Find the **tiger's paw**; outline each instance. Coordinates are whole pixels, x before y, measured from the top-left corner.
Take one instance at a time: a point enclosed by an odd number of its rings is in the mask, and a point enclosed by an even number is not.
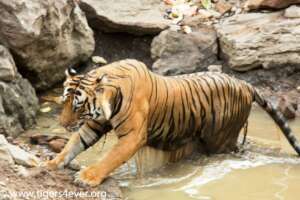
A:
[[[63,167],[63,165],[58,163],[54,158],[53,160],[49,160],[44,162],[43,164],[42,162],[42,167],[44,167],[49,170],[55,170],[62,169]]]
[[[95,167],[89,167],[85,168],[75,174],[74,181],[75,184],[84,187],[89,186],[93,187],[97,186],[101,183],[103,179],[100,175],[99,170]]]

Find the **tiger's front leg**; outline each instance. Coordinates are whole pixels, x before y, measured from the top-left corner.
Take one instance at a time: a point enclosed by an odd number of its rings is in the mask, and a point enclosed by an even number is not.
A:
[[[97,142],[101,137],[104,133],[105,134],[112,129],[110,128],[105,126],[101,126],[97,123],[92,121],[87,121],[78,131],[78,132],[73,133],[70,139],[62,151],[52,160],[46,162],[45,165],[48,169],[58,169],[62,168],[67,165],[80,153]]]
[[[147,134],[146,130],[146,122],[141,120],[144,118],[136,119],[130,121],[132,122],[136,122],[132,124],[139,124],[139,126],[133,127],[131,133],[130,131],[127,135],[120,138],[119,141],[106,156],[102,160],[83,169],[77,173],[75,179],[75,183],[82,185],[96,186],[100,184],[111,172],[126,162],[146,143]]]
[[[68,142],[64,148],[53,160],[47,161],[46,160],[45,167],[51,170],[60,169],[69,164],[76,156],[77,155],[85,149],[84,145],[82,143],[79,132],[75,132],[77,133],[73,133]]]

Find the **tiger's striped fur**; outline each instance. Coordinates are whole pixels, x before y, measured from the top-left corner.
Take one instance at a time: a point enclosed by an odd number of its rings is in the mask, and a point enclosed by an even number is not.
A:
[[[238,136],[250,113],[252,102],[255,101],[265,109],[271,116],[281,129],[294,149],[300,154],[300,147],[281,115],[266,101],[258,93],[256,89],[246,82],[233,78],[225,74],[205,72],[173,77],[166,77],[154,74],[142,63],[135,60],[122,60],[91,71],[85,75],[73,75],[66,78],[64,95],[65,103],[60,122],[65,126],[69,126],[80,118],[85,118],[85,123],[79,131],[71,137],[77,138],[70,142],[62,152],[47,165],[53,168],[65,165],[81,151],[92,145],[108,131],[113,129],[119,138],[119,142],[103,160],[85,169],[78,174],[78,181],[91,185],[97,185],[112,171],[133,156],[137,150],[146,145],[170,152],[175,151],[191,143],[197,142],[201,148],[210,153],[218,153],[232,151],[235,147]]]

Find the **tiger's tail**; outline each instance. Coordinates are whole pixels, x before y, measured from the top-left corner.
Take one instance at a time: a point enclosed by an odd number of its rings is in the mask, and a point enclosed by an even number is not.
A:
[[[289,126],[286,119],[285,118],[282,114],[281,112],[280,112],[269,102],[261,95],[259,93],[255,88],[254,90],[254,101],[258,103],[272,118],[279,127],[283,133],[290,144],[292,146],[299,156],[300,156],[300,145],[292,131]]]

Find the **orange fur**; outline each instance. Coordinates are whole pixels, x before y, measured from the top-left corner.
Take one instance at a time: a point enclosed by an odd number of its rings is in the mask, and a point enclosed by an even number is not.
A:
[[[68,126],[77,121],[80,112],[87,111],[94,104],[101,108],[106,106],[112,113],[109,119],[94,120],[94,124],[86,122],[80,130],[81,143],[87,143],[90,147],[94,142],[94,138],[98,138],[109,130],[104,128],[104,123],[108,122],[115,131],[120,140],[102,160],[80,171],[77,178],[78,182],[93,186],[100,184],[112,171],[130,159],[138,150],[147,145],[168,153],[167,160],[176,161],[192,152],[196,146],[204,151],[215,153],[224,152],[233,150],[240,130],[243,126],[248,117],[253,99],[253,91],[251,86],[244,82],[231,78],[227,75],[208,73],[201,73],[190,76],[170,77],[164,77],[156,75],[149,71],[144,64],[135,60],[123,60],[97,69],[90,72],[83,77],[70,77],[77,80],[74,84],[74,91],[83,86],[88,97],[87,101],[89,106],[84,105],[81,110],[74,113],[72,109],[73,93],[69,96],[64,105],[60,120],[64,126]],[[59,166],[68,154],[73,154],[75,142],[70,141],[61,154],[50,163]],[[122,96],[112,95],[108,91],[119,91]],[[107,76],[107,81],[97,79],[97,78]],[[117,109],[116,108],[122,98],[121,106]]]

